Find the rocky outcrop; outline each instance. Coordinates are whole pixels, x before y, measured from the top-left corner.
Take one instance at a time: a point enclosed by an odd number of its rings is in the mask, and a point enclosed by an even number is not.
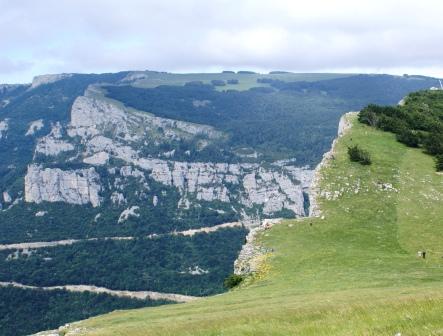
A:
[[[222,137],[223,133],[216,130],[210,126],[163,118],[153,116],[145,112],[141,112],[130,110],[115,102],[95,97],[81,96],[76,99],[72,107],[71,114],[71,121],[69,131],[70,136],[90,137],[96,135],[106,133],[112,133],[113,137],[117,137],[127,141],[136,141],[141,139],[140,131],[151,132],[155,131],[159,128],[163,130],[163,136],[172,139],[182,136],[186,137],[198,135],[204,135],[211,139],[216,139]]]
[[[25,134],[26,136],[30,136],[33,135],[38,131],[44,127],[43,119],[39,119],[39,120],[32,121],[29,125],[27,132]]]
[[[0,139],[4,138],[5,137],[9,127],[9,120],[7,119],[5,119],[0,121]]]
[[[309,194],[310,206],[309,216],[320,216],[321,214],[320,208],[317,201],[321,193],[320,186],[321,180],[321,176],[320,172],[322,168],[330,163],[330,161],[334,159],[334,153],[338,138],[342,137],[352,125],[352,117],[358,114],[358,112],[348,112],[342,116],[339,122],[338,131],[338,136],[333,142],[329,151],[324,154],[321,162],[316,167],[310,188]]]
[[[109,154],[103,151],[101,152],[99,152],[92,155],[83,159],[83,162],[87,164],[94,165],[104,165],[108,163],[110,157]]]
[[[34,77],[31,85],[31,89],[34,89],[42,85],[53,83],[62,79],[67,78],[72,76],[74,74],[46,74],[48,75],[44,75],[36,76]]]
[[[38,153],[49,156],[55,156],[63,152],[66,152],[74,150],[74,145],[70,143],[66,140],[61,139],[62,137],[62,127],[60,123],[57,123],[52,126],[51,132],[46,136],[39,139],[36,146],[35,152]]]
[[[63,152],[66,152],[74,150],[74,146],[70,143],[66,141],[52,138],[50,137],[45,137],[40,140],[37,144],[35,152],[38,153],[48,156],[55,156]]]
[[[295,214],[304,215],[304,204],[303,191],[300,182],[296,183],[287,175],[277,171],[268,171],[262,168],[258,169],[244,176],[243,181],[243,185],[245,192],[241,202],[251,208],[254,204],[263,205],[263,214],[269,214],[286,209],[292,210]]]
[[[118,221],[118,223],[121,223],[127,220],[128,220],[129,217],[139,217],[140,215],[137,211],[139,210],[139,206],[131,206],[131,207],[124,210],[120,215]]]
[[[246,242],[243,246],[234,264],[234,273],[238,275],[248,275],[256,273],[259,269],[263,260],[262,259],[263,256],[272,251],[256,243],[256,239],[257,235],[262,232],[270,228],[281,221],[281,219],[277,218],[275,219],[266,219],[261,222],[260,225],[250,230],[246,238]]]
[[[57,168],[43,168],[37,165],[29,165],[25,180],[25,201],[28,202],[40,203],[44,201],[51,202],[64,202],[74,204],[86,204],[90,203],[94,207],[100,206],[100,201],[99,192],[101,189],[99,181],[100,179],[94,168],[65,171]]]
[[[4,191],[3,194],[3,199],[5,203],[10,203],[12,202],[12,198],[9,193],[8,191]]]

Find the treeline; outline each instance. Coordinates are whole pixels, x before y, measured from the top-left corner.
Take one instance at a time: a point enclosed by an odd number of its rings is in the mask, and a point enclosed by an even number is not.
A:
[[[119,309],[130,309],[165,304],[170,302],[160,300],[156,301],[150,300],[141,300],[126,298],[121,298],[105,294],[97,294],[88,292],[80,293],[75,293],[62,290],[47,291],[43,290],[34,290],[11,287],[4,287],[0,289],[0,335],[5,336],[16,336],[27,335],[45,330],[53,329],[70,322],[84,319]]]
[[[418,76],[406,76],[376,75],[354,75],[354,76],[311,82],[306,82],[302,81],[296,82],[286,82],[278,80],[272,80],[267,82],[273,87],[283,91],[314,92],[319,92],[334,97],[339,97],[349,101],[364,103],[362,107],[370,102],[378,104],[395,104],[403,97],[412,92],[429,88],[438,85],[437,79],[428,77]]]
[[[436,167],[438,171],[443,171],[443,91],[436,90],[434,91],[422,91],[411,94],[405,99],[404,105],[394,106],[387,106],[369,105],[360,112],[359,119],[362,123],[390,132],[395,133],[397,140],[410,147],[419,147],[424,149],[426,153],[435,156],[436,160]]]

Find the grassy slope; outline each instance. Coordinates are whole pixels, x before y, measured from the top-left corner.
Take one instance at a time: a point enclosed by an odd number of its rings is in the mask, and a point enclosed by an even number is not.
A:
[[[212,81],[210,80],[218,79],[223,80],[236,79],[240,82],[234,85],[230,84],[216,87],[217,90],[222,91],[230,89],[237,90],[247,90],[253,87],[269,86],[269,84],[261,83],[257,83],[257,79],[262,78],[271,78],[276,80],[291,81],[313,81],[345,77],[350,76],[349,74],[321,73],[297,73],[275,74],[243,74],[209,73],[181,74],[173,73],[154,73],[150,72],[147,79],[140,80],[134,85],[139,87],[150,88],[162,85],[183,85],[188,82],[193,81],[201,81],[208,84]]]
[[[339,141],[334,161],[322,170],[322,190],[342,192],[336,200],[321,199],[321,205],[326,219],[311,218],[295,221],[287,221],[269,230],[260,238],[263,244],[276,250],[267,259],[262,276],[249,285],[229,293],[187,304],[112,313],[81,322],[79,327],[86,328],[87,335],[342,335],[393,335],[400,331],[404,335],[443,335],[443,176],[435,173],[432,159],[416,149],[408,148],[395,141],[394,136],[354,122],[354,128]],[[346,149],[351,142],[361,144],[372,153],[373,165],[366,167],[348,161]],[[391,183],[399,192],[381,190],[381,183]],[[425,260],[416,257],[418,249],[426,249],[429,257]]]

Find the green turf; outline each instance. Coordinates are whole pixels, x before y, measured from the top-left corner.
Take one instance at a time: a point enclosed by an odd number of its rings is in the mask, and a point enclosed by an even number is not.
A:
[[[299,81],[314,81],[338,78],[346,77],[352,75],[348,74],[324,73],[296,73],[274,74],[241,74],[219,73],[195,73],[185,74],[152,72],[148,72],[147,78],[139,80],[133,85],[138,87],[149,88],[156,87],[160,85],[183,85],[188,82],[195,81],[201,81],[206,84],[210,84],[211,80],[223,80],[236,79],[240,82],[237,84],[228,84],[224,86],[218,86],[215,88],[219,91],[230,90],[247,90],[253,87],[269,86],[269,84],[257,83],[257,79],[262,78],[268,78],[290,82]]]
[[[264,232],[259,241],[275,251],[267,257],[261,275],[246,285],[223,295],[202,299],[192,303],[112,313],[84,321],[74,327],[86,328],[81,332],[90,335],[336,335],[443,335],[443,175],[435,174],[433,160],[418,149],[408,148],[396,141],[394,136],[359,124],[354,119],[354,126],[338,143],[334,161],[322,169],[322,191],[337,195],[333,200],[330,196],[319,199],[324,218],[309,218],[283,222]],[[371,153],[373,165],[367,166],[349,162],[347,155],[347,145],[358,144]],[[419,249],[428,251],[426,260],[416,256]]]

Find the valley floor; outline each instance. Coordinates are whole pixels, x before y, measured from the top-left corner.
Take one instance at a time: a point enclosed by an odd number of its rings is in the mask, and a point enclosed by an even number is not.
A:
[[[115,312],[73,324],[59,330],[62,335],[163,335],[336,335],[443,335],[443,176],[435,173],[433,159],[417,149],[408,148],[396,141],[394,136],[359,124],[354,117],[353,126],[336,144],[335,153],[321,169],[319,205],[321,212],[319,217],[285,221],[264,232],[257,238],[258,242],[274,251],[267,255],[259,273],[239,288],[227,293],[183,304]],[[357,143],[371,153],[373,164],[365,167],[348,161],[347,146]],[[426,251],[426,259],[417,256],[418,251]]]

